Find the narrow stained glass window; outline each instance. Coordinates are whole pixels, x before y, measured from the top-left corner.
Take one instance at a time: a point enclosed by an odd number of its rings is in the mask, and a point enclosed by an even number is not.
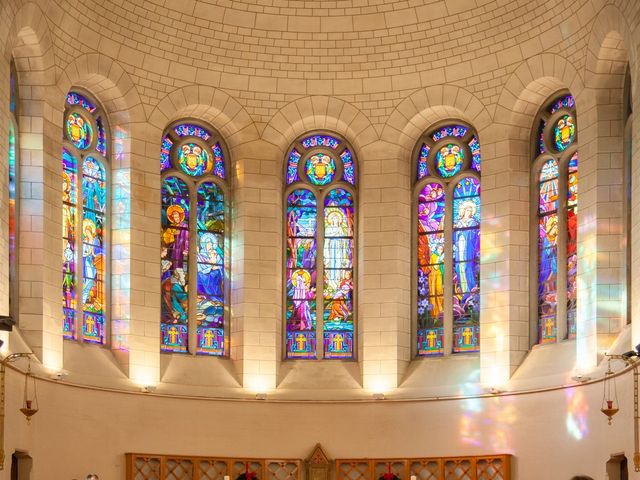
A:
[[[453,352],[477,351],[479,342],[479,322],[480,232],[480,181],[473,177],[466,177],[456,184],[453,195],[453,303],[454,333]]]
[[[577,126],[574,100],[571,95],[564,95],[554,100],[541,112],[534,140],[536,155],[534,164],[538,167],[537,182],[537,226],[536,231],[537,253],[537,342],[541,344],[553,343],[563,339],[575,339],[576,333],[577,285],[578,153],[576,147]]]
[[[106,344],[106,335],[108,307],[106,289],[107,258],[106,229],[108,189],[107,182],[108,131],[104,115],[96,102],[77,92],[70,92],[67,96],[64,117],[65,121],[62,157],[63,212],[62,227],[63,249],[63,336],[67,339],[80,339],[87,343]]]
[[[558,270],[557,266],[558,234],[558,166],[555,159],[550,159],[544,163],[539,176],[538,230],[538,255],[539,259],[538,274],[538,308],[539,322],[538,331],[540,343],[547,343],[556,341],[557,303],[557,280]]]
[[[82,298],[83,322],[83,336],[86,342],[104,343],[105,311],[105,242],[104,233],[106,205],[106,176],[105,171],[99,160],[88,156],[83,159],[82,195],[83,205],[82,248],[83,263],[82,274],[83,285]]]
[[[444,266],[445,256],[444,252],[445,242],[444,234],[445,226],[445,194],[443,186],[439,183],[427,183],[420,192],[418,200],[418,276],[417,280],[418,292],[417,302],[418,340],[418,355],[431,355],[444,353]]]
[[[324,337],[324,358],[338,358],[351,357],[353,353],[353,273],[354,206],[352,194],[340,187],[329,192],[325,199],[324,218]]]
[[[163,174],[162,192],[161,277],[161,351],[166,352],[221,356],[228,355],[228,309],[227,200],[225,192],[226,171],[224,150],[217,134],[208,126],[179,122],[165,130],[161,147],[160,169]]]
[[[18,82],[16,68],[13,59],[10,64],[10,104],[9,127],[8,169],[9,209],[9,249],[8,253],[9,267],[9,311],[11,316],[15,319],[19,319],[17,295],[18,293],[17,264],[17,235],[18,223],[17,219],[18,179],[18,106],[19,101],[18,94]]]
[[[211,182],[207,182],[200,185],[198,189],[197,223],[198,245],[197,270],[197,325],[198,353],[204,353],[214,355],[224,355],[224,284],[225,268],[224,264],[225,226],[225,211],[224,194],[219,186]]]
[[[356,168],[353,153],[343,140],[327,133],[302,137],[290,150],[286,170],[287,185],[292,185],[286,196],[286,227],[287,243],[285,255],[286,304],[285,308],[286,330],[286,357],[294,359],[349,359],[354,357],[355,312],[354,305],[355,200]],[[321,339],[321,348],[316,344]]]
[[[186,352],[188,343],[188,303],[189,241],[189,226],[190,206],[189,189],[184,181],[176,177],[166,177],[163,183],[162,190],[162,213],[161,268],[162,296],[161,319],[162,350],[170,352]]]
[[[287,231],[286,284],[287,294],[286,312],[287,332],[287,350],[289,358],[315,358],[316,354],[316,259],[317,205],[315,197],[309,190],[303,189],[293,190],[288,196],[286,225]]]
[[[474,352],[479,350],[480,289],[479,284],[480,262],[480,174],[481,168],[480,145],[478,138],[471,127],[460,125],[449,125],[434,129],[423,136],[416,153],[417,207],[417,271],[416,280],[417,356],[436,356],[448,353]]]

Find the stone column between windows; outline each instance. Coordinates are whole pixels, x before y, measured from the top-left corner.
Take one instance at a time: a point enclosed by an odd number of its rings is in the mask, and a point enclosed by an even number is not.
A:
[[[23,86],[21,91],[20,142],[19,148],[21,188],[20,211],[20,250],[18,255],[20,260],[20,331],[37,356],[49,370],[60,370],[63,365],[62,317],[60,288],[62,243],[60,235],[62,206],[61,202],[62,188],[60,180],[60,164],[62,129],[62,111],[59,104],[54,108],[37,96],[39,90]]]
[[[509,132],[516,128],[509,125],[501,125],[479,133],[482,157],[481,222],[481,271],[480,275],[481,293],[480,353],[481,383],[492,388],[504,385],[520,363],[529,347],[528,277],[529,213],[529,146],[527,141],[501,136],[500,132]],[[519,138],[529,138],[525,131]]]
[[[622,160],[622,136],[616,141],[610,137],[612,127],[621,129],[621,107],[610,110],[596,104],[596,91],[587,90],[578,106],[579,183],[578,196],[578,268],[577,281],[578,287],[577,318],[576,369],[581,372],[590,370],[597,365],[598,355],[609,347],[613,328],[618,330],[623,309],[620,294],[622,277],[620,269],[623,259],[623,251],[621,247],[622,217],[622,204],[620,196],[623,175]],[[604,138],[598,138],[598,131],[606,134]]]
[[[111,199],[112,205],[111,231],[112,245],[111,283],[112,287],[111,324],[111,340],[114,354],[133,382],[139,385],[155,385],[160,379],[160,289],[159,274],[160,242],[159,238],[160,178],[158,166],[159,148],[157,137],[142,137],[143,126],[129,125],[121,127],[117,125],[112,130],[113,143]]]
[[[250,141],[232,149],[231,156],[233,160],[233,191],[231,256],[231,355],[243,387],[252,392],[265,392],[276,388],[277,368],[282,357],[282,337],[283,333],[281,288],[282,282],[282,224],[281,177],[283,152],[273,145],[262,141]]]
[[[358,281],[357,290],[359,299],[357,312],[358,352],[362,368],[364,389],[382,393],[398,386],[411,357],[411,275],[413,267],[411,263],[411,233],[414,229],[411,224],[411,193],[405,156],[411,155],[396,146],[380,140],[370,144],[358,151],[359,173],[358,235],[357,240]]]

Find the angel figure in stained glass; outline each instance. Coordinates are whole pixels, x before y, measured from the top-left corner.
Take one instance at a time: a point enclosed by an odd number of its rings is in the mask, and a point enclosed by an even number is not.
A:
[[[462,292],[470,292],[470,286],[475,286],[475,278],[473,260],[477,251],[476,244],[477,232],[474,230],[465,230],[457,232],[456,247],[459,262],[465,262],[460,271],[460,287]],[[475,218],[477,210],[476,202],[472,200],[464,200],[459,207],[459,217],[456,221],[456,228],[472,227],[478,225]]]
[[[309,301],[315,297],[315,291],[311,287],[311,275],[307,270],[299,269],[292,272],[291,277],[291,282],[293,286],[293,309],[291,321],[293,325],[297,324],[298,330],[309,330],[313,328],[313,325]]]
[[[197,269],[198,287],[199,296],[203,296],[207,298],[222,301],[223,291],[223,271],[222,264],[223,252],[219,240],[220,237],[212,233],[208,232],[201,235],[198,256],[198,265]]]
[[[327,321],[346,321],[350,315],[350,311],[347,305],[348,298],[353,288],[352,276],[351,271],[346,271],[343,278],[340,282],[337,290],[328,293],[332,293],[331,300],[331,307]]]
[[[66,171],[63,171],[63,202],[66,202],[71,203],[74,201],[71,197],[72,184],[71,179],[69,175]]]
[[[556,215],[551,215],[547,217],[545,222],[541,222],[539,235],[541,240],[539,272],[539,285],[542,304],[546,303],[555,305],[556,289],[557,261],[557,253],[555,249],[558,230],[558,220]]]
[[[87,143],[88,131],[88,126],[85,125],[85,121],[83,117],[76,113],[71,113],[68,118],[67,123],[67,130],[70,140],[81,148],[85,148]]]
[[[83,305],[89,307],[90,311],[94,311],[99,312],[102,308],[101,301],[97,290],[96,281],[98,278],[98,272],[101,272],[104,267],[104,261],[101,249],[94,244],[97,234],[96,226],[93,220],[85,218],[83,222],[83,273],[84,281],[82,295],[82,299]]]
[[[563,150],[572,142],[575,131],[575,126],[573,120],[571,116],[566,115],[558,120],[555,132],[555,137],[556,145],[559,150]]]
[[[349,222],[348,217],[349,213],[342,209],[332,209],[327,215],[327,219],[325,229],[325,236],[327,239],[327,244],[325,248],[325,256],[328,261],[328,269],[344,268],[349,265],[350,253],[350,246],[348,240],[338,237],[347,237],[349,233]]]
[[[444,248],[444,238],[439,236],[428,236],[430,250],[428,272],[428,294],[437,296],[432,297],[431,313],[430,318],[437,318],[444,312],[444,300],[442,294],[443,290],[444,268],[443,260]]]

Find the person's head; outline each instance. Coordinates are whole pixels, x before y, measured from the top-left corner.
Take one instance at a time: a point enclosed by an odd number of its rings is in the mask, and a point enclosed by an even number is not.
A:
[[[588,476],[578,475],[580,476],[575,476],[570,480],[593,480],[593,478]]]
[[[97,474],[89,474],[86,476],[86,480],[99,480],[99,478]]]

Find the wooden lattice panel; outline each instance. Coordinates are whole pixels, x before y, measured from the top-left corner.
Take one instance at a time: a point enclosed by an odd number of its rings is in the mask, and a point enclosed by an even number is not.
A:
[[[477,460],[476,466],[477,476],[477,480],[498,480],[508,478],[508,463],[501,458],[482,458]]]
[[[302,480],[302,460],[294,459],[283,459],[279,460],[236,458],[199,457],[167,455],[151,455],[127,453],[127,480],[224,480],[225,475],[234,480],[240,475],[247,472],[254,473],[256,480]]]
[[[131,468],[130,472],[128,468],[127,478],[133,480],[161,480],[161,475],[160,471],[161,467],[161,459],[156,457],[144,457],[142,456],[137,458],[129,465]]]
[[[377,479],[390,471],[394,474],[398,476],[402,480],[410,480],[405,477],[406,471],[406,460],[389,460],[387,461],[376,461],[374,464],[374,478]]]
[[[437,480],[442,478],[442,462],[437,459],[422,459],[424,460],[410,461],[410,476],[416,476],[418,480]]]
[[[259,460],[251,459],[252,460],[246,459],[243,460],[239,459],[233,462],[231,477],[233,479],[237,478],[240,474],[248,472],[256,474],[256,479],[261,480],[264,478],[263,471],[263,462]]]
[[[225,475],[227,475],[227,462],[221,460],[209,459],[203,459],[198,462],[198,469],[200,473],[200,480],[223,480]]]
[[[338,480],[369,480],[371,477],[371,466],[369,461],[364,460],[362,461],[342,461],[344,462],[337,461],[337,470]]]
[[[444,461],[444,480],[476,480],[473,478],[474,470],[474,462],[469,459],[452,459]]]
[[[300,476],[300,466],[298,462],[269,460],[266,465],[266,480],[297,480]]]
[[[510,480],[510,455],[504,455],[488,456],[451,457],[431,458],[389,459],[336,459],[337,480],[377,480],[390,470],[401,480],[410,480],[411,476],[415,476],[417,480]]]

